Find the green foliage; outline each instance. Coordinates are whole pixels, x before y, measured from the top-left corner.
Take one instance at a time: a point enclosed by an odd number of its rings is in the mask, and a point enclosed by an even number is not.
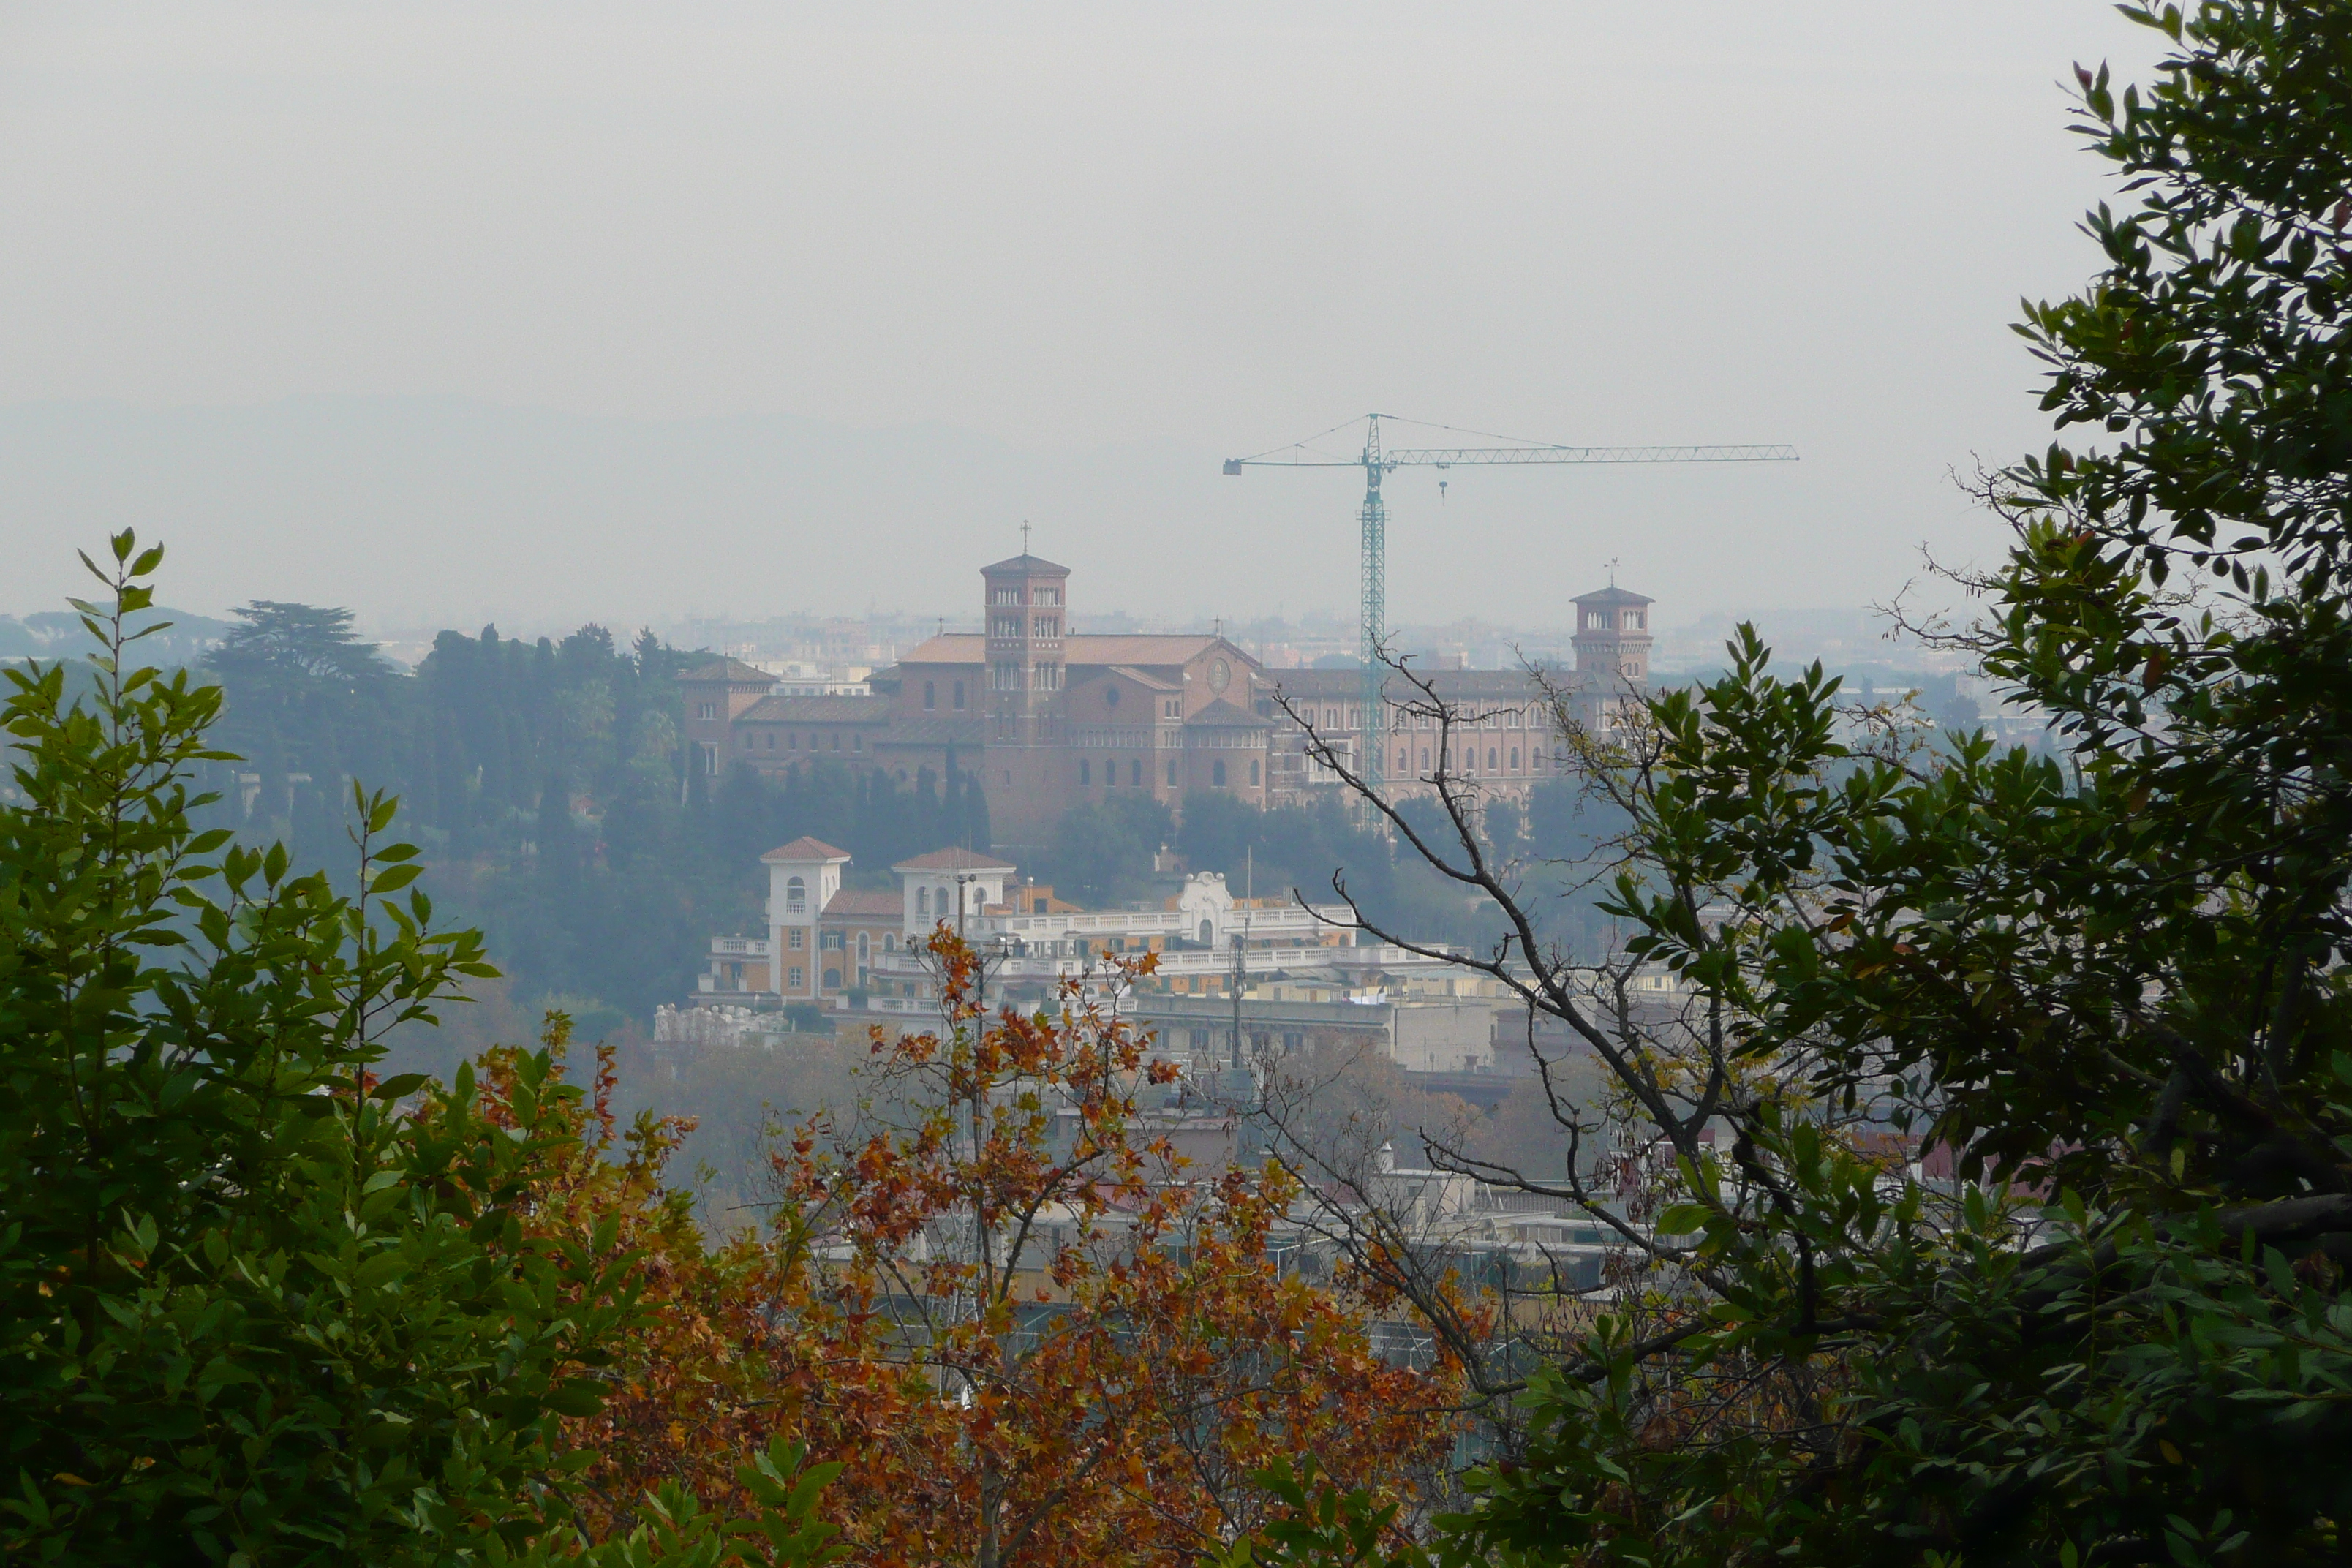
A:
[[[2123,12],[2175,46],[2145,91],[2082,70],[2081,127],[2136,200],[2090,219],[2106,269],[2075,299],[2028,307],[2022,331],[2050,370],[2044,407],[2098,445],[2058,446],[1993,478],[1986,498],[2016,531],[1983,627],[1959,640],[2011,694],[2052,715],[2058,756],[2000,751],[1974,737],[1930,758],[1842,742],[1835,683],[1817,667],[1782,679],[1745,627],[1721,679],[1650,703],[1648,728],[1593,742],[1585,761],[1632,823],[1610,910],[1634,928],[1633,953],[1681,977],[1693,1002],[1680,1043],[1613,1034],[1562,988],[1547,1005],[1582,1025],[1677,1166],[1649,1273],[1523,1390],[1524,1444],[1477,1479],[1477,1506],[1443,1525],[1442,1557],[1576,1563],[2324,1563],[2352,1551],[2352,10],[2319,0],[2216,0]],[[1317,1534],[1293,1555],[1342,1562],[1344,1508],[1307,1497]]]
[[[22,1562],[446,1563],[470,1558],[485,1531],[527,1536],[562,1499],[555,1418],[596,1408],[598,1345],[630,1321],[628,1259],[524,1237],[517,1206],[569,1132],[557,1110],[572,1097],[546,1053],[526,1058],[495,1114],[463,1072],[451,1089],[369,1075],[382,1030],[422,1018],[465,977],[489,974],[475,934],[436,932],[411,847],[383,842],[394,809],[383,795],[355,795],[357,895],[340,897],[321,874],[297,874],[284,847],[250,848],[194,826],[193,774],[225,757],[207,740],[221,692],[132,665],[125,619],[149,608],[160,552],[121,533],[100,576],[111,602],[79,605],[102,650],[90,699],[68,705],[59,667],[6,671],[19,806],[0,811],[0,1365],[1,1551]]]
[[[815,1517],[823,1491],[845,1468],[837,1461],[803,1467],[803,1447],[779,1436],[735,1474],[753,1502],[754,1513],[740,1519],[706,1510],[690,1492],[675,1481],[666,1483],[641,1502],[642,1521],[627,1537],[593,1544],[580,1538],[543,1537],[520,1552],[509,1554],[495,1544],[484,1561],[495,1568],[553,1568],[562,1563],[585,1568],[719,1568],[727,1563],[760,1564],[764,1568],[819,1568],[846,1557],[846,1550],[834,1540],[839,1529]]]
[[[1492,931],[1475,903],[1444,885],[1423,866],[1379,834],[1366,831],[1346,807],[1335,801],[1261,809],[1234,797],[1211,794],[1191,800],[1173,843],[1193,869],[1221,872],[1236,898],[1253,890],[1257,898],[1288,899],[1293,894],[1324,903],[1335,900],[1334,879],[1367,914],[1384,928],[1434,941],[1483,942]]]
[[[558,642],[443,632],[414,677],[393,671],[351,635],[348,611],[262,601],[247,607],[209,660],[228,696],[221,740],[246,761],[207,775],[224,801],[202,816],[257,842],[282,837],[301,869],[337,864],[350,820],[342,797],[353,776],[398,795],[424,839],[425,885],[447,912],[479,927],[500,963],[532,993],[557,993],[640,1019],[690,988],[713,931],[758,925],[763,888],[758,855],[803,834],[845,846],[868,868],[950,844],[988,844],[987,809],[977,780],[961,768],[945,783],[927,773],[907,783],[818,763],[773,780],[739,764],[718,781],[688,771],[677,673],[706,658],[667,647],[649,632],[622,649],[603,626],[588,626]]]
[[[755,865],[761,854],[799,837],[814,837],[852,851],[857,871],[886,876],[888,865],[930,850],[957,846],[988,847],[989,828],[984,795],[979,779],[958,762],[951,750],[946,759],[951,776],[945,784],[927,766],[904,784],[878,768],[859,773],[831,761],[813,763],[772,778],[740,763],[729,771],[713,799],[713,836],[717,852],[736,868],[747,868],[760,890],[765,889]]]
[[[1175,837],[1173,816],[1165,804],[1141,793],[1108,799],[1100,805],[1082,804],[1066,810],[1055,825],[1051,844],[1036,871],[1066,897],[1091,907],[1110,907],[1151,896],[1154,855]]]
[[[1282,1510],[1254,1538],[1244,1537],[1215,1561],[1216,1568],[1248,1568],[1256,1562],[1277,1562],[1301,1568],[1370,1568],[1379,1563],[1396,1568],[1426,1568],[1437,1559],[1418,1543],[1397,1540],[1398,1504],[1379,1502],[1364,1489],[1343,1491],[1319,1475],[1319,1468],[1311,1454],[1296,1464],[1281,1460],[1255,1476]]]

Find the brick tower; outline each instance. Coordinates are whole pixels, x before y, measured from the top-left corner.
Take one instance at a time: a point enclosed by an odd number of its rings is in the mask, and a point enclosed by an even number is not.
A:
[[[1653,639],[1646,622],[1652,599],[1614,586],[1575,598],[1577,619],[1574,640],[1577,671],[1586,685],[1627,683],[1645,684]]]
[[[992,826],[1000,841],[1019,844],[1043,842],[1040,836],[1060,812],[1064,789],[1059,749],[1066,739],[1065,639],[1066,635],[1068,569],[1025,552],[982,568],[985,617],[987,777]]]

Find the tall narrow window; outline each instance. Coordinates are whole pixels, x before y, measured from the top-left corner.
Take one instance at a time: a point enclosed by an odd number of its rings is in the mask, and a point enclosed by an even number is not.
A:
[[[1081,759],[1079,763],[1079,782],[1082,786],[1088,786],[1091,783],[1091,765],[1088,760]]]
[[[916,912],[918,917],[927,919],[930,912],[929,889],[926,887],[917,889]]]
[[[1223,787],[1227,783],[1225,760],[1218,759],[1212,763],[1212,783],[1214,786]]]
[[[926,681],[923,688],[923,708],[928,710],[936,709],[936,698],[935,682]]]
[[[1251,785],[1255,786],[1260,784],[1260,762],[1253,759],[1249,765],[1250,782]]]
[[[1141,763],[1139,760],[1135,760],[1130,763],[1130,785],[1139,788],[1141,782]]]
[[[806,907],[806,893],[805,883],[803,878],[795,876],[788,879],[786,885],[786,912],[791,913],[804,913]]]
[[[1173,788],[1178,784],[1178,763],[1172,758],[1166,763],[1166,783],[1169,787]]]
[[[965,707],[965,686],[964,681],[959,680],[953,683],[952,693],[952,706],[955,710],[962,710]]]

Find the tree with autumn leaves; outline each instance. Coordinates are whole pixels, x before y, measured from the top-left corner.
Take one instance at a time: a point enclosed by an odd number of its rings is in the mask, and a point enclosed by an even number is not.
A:
[[[1050,1010],[983,1009],[981,958],[944,928],[929,942],[945,981],[940,1029],[875,1039],[871,1092],[855,1110],[803,1123],[776,1155],[777,1204],[767,1229],[707,1247],[660,1176],[677,1130],[641,1122],[623,1160],[584,1159],[545,1207],[549,1222],[577,1232],[622,1215],[656,1311],[613,1372],[611,1397],[572,1434],[595,1457],[581,1478],[603,1529],[621,1529],[649,1489],[675,1480],[716,1510],[744,1505],[734,1467],[782,1434],[842,1470],[820,1506],[856,1562],[883,1563],[1193,1563],[1222,1553],[1264,1521],[1276,1500],[1262,1473],[1294,1458],[1396,1501],[1448,1453],[1454,1369],[1408,1370],[1373,1354],[1364,1303],[1280,1263],[1295,1188],[1279,1169],[1190,1171],[1155,1128],[1148,1103],[1173,1086],[1176,1073],[1092,990],[1072,983]]]
[[[1278,1457],[1312,1454],[1326,1471],[1394,1490],[1444,1451],[1451,1375],[1403,1370],[1373,1355],[1361,1310],[1276,1261],[1295,1188],[1277,1170],[1188,1171],[1139,1099],[1175,1083],[1174,1067],[1148,1058],[1148,1040],[1097,996],[1148,972],[1149,957],[1093,992],[1072,981],[1050,1011],[983,1010],[980,958],[944,928],[929,942],[945,979],[941,1029],[877,1043],[877,1089],[854,1122],[804,1127],[783,1159],[777,1251],[796,1320],[782,1362],[806,1391],[797,1423],[815,1452],[848,1461],[846,1492],[871,1491],[887,1504],[850,1523],[849,1536],[884,1561],[972,1563],[1192,1562],[1255,1527],[1269,1499],[1254,1475]],[[858,1368],[865,1408],[839,1403],[841,1364]]]

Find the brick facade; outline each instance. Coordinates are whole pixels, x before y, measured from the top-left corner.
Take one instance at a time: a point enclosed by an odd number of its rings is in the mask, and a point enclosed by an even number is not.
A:
[[[1267,672],[1232,641],[1203,634],[1082,636],[1072,629],[1068,569],[1027,553],[982,568],[982,631],[935,636],[871,678],[870,696],[779,696],[765,673],[729,658],[682,676],[688,740],[709,773],[740,761],[770,773],[822,762],[911,781],[920,773],[976,775],[983,786],[998,847],[1041,847],[1070,806],[1148,795],[1181,815],[1187,797],[1216,792],[1258,805],[1339,792],[1338,777],[1308,758],[1307,732],[1284,710],[1286,701],[1351,759],[1363,747],[1360,679],[1353,669]],[[1538,684],[1521,670],[1432,672],[1438,693],[1473,717],[1454,736],[1454,771],[1502,797],[1520,797],[1556,769],[1555,712]],[[1646,685],[1651,638],[1646,597],[1612,587],[1577,599],[1576,668],[1552,675],[1578,722],[1605,730],[1626,697]],[[1426,792],[1438,747],[1433,731],[1411,715],[1392,710],[1385,736],[1388,784],[1399,795]],[[1391,677],[1389,701],[1411,695]]]

